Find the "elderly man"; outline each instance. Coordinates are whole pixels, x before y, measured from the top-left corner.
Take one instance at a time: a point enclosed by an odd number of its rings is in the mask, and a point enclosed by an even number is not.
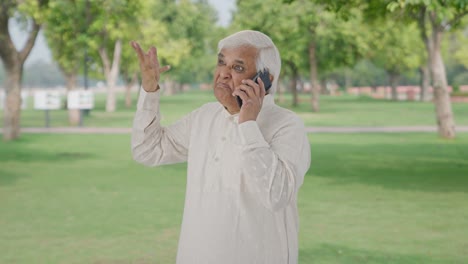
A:
[[[135,160],[149,166],[184,162],[188,162],[185,205],[177,255],[177,264],[243,264],[254,263],[275,264],[298,263],[298,227],[297,194],[310,164],[310,147],[302,121],[292,112],[275,105],[273,95],[278,85],[281,63],[279,52],[270,38],[261,32],[248,30],[236,33],[220,41],[218,45],[219,52],[214,77],[213,89],[217,102],[209,103],[195,110],[170,126],[164,127],[160,125],[159,101],[159,86],[160,74],[168,70],[169,66],[159,67],[156,48],[152,47],[148,52],[143,52],[137,42],[131,42],[139,58],[142,77],[142,86],[132,132],[132,151]],[[251,80],[257,73],[268,70],[267,79]],[[272,87],[265,92],[265,83],[271,83]]]

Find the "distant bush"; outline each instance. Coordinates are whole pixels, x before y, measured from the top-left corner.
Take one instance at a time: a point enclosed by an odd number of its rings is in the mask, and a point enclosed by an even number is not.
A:
[[[451,96],[455,96],[468,97],[468,92],[460,91],[455,91],[451,93]]]

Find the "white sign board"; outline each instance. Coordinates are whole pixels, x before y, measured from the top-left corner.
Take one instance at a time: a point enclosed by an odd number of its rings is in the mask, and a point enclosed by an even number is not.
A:
[[[34,109],[43,110],[56,110],[61,108],[61,102],[60,93],[57,91],[36,91],[34,94]]]
[[[77,91],[72,91],[68,92],[68,99],[67,103],[68,105],[68,109],[92,109],[94,106],[94,97],[92,91],[84,90],[75,90]]]
[[[21,109],[26,109],[27,107],[28,101],[27,103],[28,98],[28,94],[26,91],[22,91],[21,94],[21,100],[22,98],[21,105]],[[2,111],[3,110],[6,103],[6,95],[4,91],[0,91],[0,111]]]

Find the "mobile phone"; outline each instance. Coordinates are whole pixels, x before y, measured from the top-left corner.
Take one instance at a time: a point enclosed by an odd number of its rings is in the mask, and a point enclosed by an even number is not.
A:
[[[272,84],[269,76],[270,75],[268,70],[266,69],[262,70],[264,71],[258,71],[256,75],[252,78],[253,81],[258,84],[258,78],[261,78],[265,88],[265,91],[267,91],[271,88]],[[242,99],[238,96],[236,96],[237,101],[239,105],[239,107],[242,107]]]

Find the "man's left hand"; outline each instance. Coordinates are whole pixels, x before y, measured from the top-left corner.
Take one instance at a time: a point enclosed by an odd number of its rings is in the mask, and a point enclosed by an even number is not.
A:
[[[260,78],[258,78],[258,84],[252,80],[248,79],[243,80],[241,85],[237,87],[233,93],[233,96],[239,96],[242,100],[243,103],[239,115],[239,124],[250,120],[255,121],[262,107],[263,99],[265,95],[265,91],[264,84]]]

